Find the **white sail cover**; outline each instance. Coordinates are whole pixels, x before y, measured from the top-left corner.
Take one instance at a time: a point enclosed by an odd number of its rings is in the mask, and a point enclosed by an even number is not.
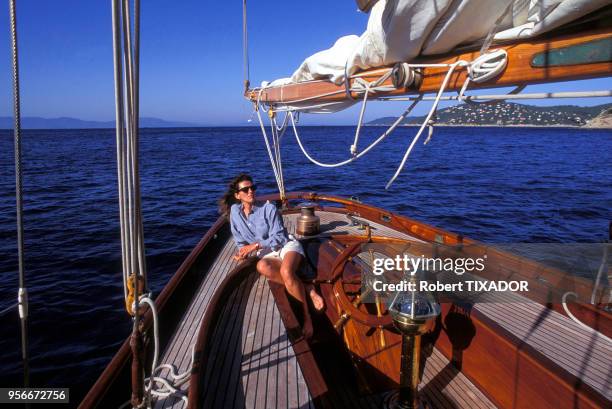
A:
[[[351,75],[357,71],[411,60],[420,55],[432,55],[448,52],[460,45],[477,41],[486,37],[495,26],[495,39],[506,40],[529,38],[554,29],[612,3],[612,0],[379,0],[371,9],[366,31],[359,36],[351,35],[339,38],[330,49],[321,51],[307,58],[289,79],[276,81],[270,85],[291,82],[299,82],[317,79],[328,79],[338,84],[344,82],[345,72]],[[363,8],[370,7],[373,1],[358,0],[358,5]],[[502,22],[496,26],[496,21],[503,16]]]

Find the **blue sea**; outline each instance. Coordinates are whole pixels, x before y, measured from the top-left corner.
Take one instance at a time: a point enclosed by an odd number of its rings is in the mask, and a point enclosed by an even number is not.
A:
[[[327,169],[314,166],[303,156],[289,132],[283,139],[283,165],[287,190],[313,191],[357,196],[363,201],[481,241],[494,243],[603,242],[607,237],[612,213],[612,131],[553,128],[438,128],[428,146],[418,144],[400,177],[388,191],[383,188],[401,160],[416,128],[401,128],[366,156],[343,168]],[[130,332],[130,319],[124,311],[120,259],[114,129],[102,130],[30,130],[23,133],[25,267],[30,295],[30,340],[32,384],[38,386],[70,387],[73,405],[81,399]],[[261,193],[275,192],[275,182],[260,131],[254,127],[232,128],[144,129],[141,133],[142,200],[149,281],[157,294],[217,217],[216,202],[231,177],[245,170],[255,177]],[[12,131],[0,131],[0,311],[15,302],[18,288],[15,209],[15,184]],[[324,162],[335,162],[348,158],[354,127],[302,127],[302,137],[311,155]],[[0,317],[0,387],[21,385],[20,342],[16,310]],[[366,127],[359,143],[363,146],[377,137],[385,128]]]

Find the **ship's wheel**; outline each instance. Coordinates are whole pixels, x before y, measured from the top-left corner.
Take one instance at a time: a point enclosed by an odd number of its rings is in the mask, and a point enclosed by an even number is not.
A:
[[[338,303],[340,310],[340,317],[334,326],[339,329],[349,320],[354,320],[366,326],[374,328],[390,328],[394,326],[384,299],[374,292],[371,283],[365,286],[362,281],[365,276],[366,281],[371,275],[371,268],[374,256],[372,250],[364,251],[361,245],[377,241],[373,237],[368,241],[355,241],[349,244],[334,260],[331,277],[334,296]],[[378,256],[393,257],[396,251],[382,243],[378,243],[376,252]]]

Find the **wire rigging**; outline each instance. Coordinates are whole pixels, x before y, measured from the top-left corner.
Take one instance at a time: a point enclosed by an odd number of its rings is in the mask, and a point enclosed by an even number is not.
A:
[[[247,1],[243,0],[243,28],[242,26],[243,34],[243,71],[244,87],[245,91],[249,89],[250,83],[250,70],[249,63],[248,40],[247,13]]]
[[[16,9],[16,4],[15,0],[9,0],[9,6],[12,54],[13,82],[14,122],[14,147],[16,190],[16,210],[17,232],[18,266],[19,284],[17,305],[20,319],[21,340],[21,344],[23,367],[23,381],[24,387],[29,387],[29,351],[28,328],[28,293],[26,285],[26,281],[24,264],[23,209],[22,165],[20,103],[19,71],[18,50],[18,43]]]

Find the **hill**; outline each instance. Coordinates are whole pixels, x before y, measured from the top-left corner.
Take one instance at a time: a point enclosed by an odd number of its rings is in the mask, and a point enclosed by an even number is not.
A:
[[[587,122],[586,127],[591,128],[612,128],[612,108],[608,108],[600,113],[599,115]]]
[[[436,124],[450,126],[471,125],[516,126],[526,125],[531,126],[583,126],[603,112],[612,108],[612,103],[589,107],[583,107],[568,105],[541,107],[500,101],[493,102],[470,104],[463,104],[438,110]],[[389,125],[397,118],[391,117],[384,117],[369,122],[365,125]],[[425,116],[407,118],[401,125],[412,125],[421,124]]]

